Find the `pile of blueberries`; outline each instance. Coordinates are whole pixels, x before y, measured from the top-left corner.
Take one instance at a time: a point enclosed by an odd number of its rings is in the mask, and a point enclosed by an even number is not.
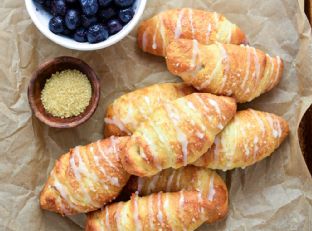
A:
[[[74,39],[75,41],[80,42],[99,43],[107,39],[108,37],[117,33],[133,18],[134,14],[133,5],[136,0],[33,0],[37,3],[43,6],[43,8],[53,15],[49,22],[49,28],[53,33],[70,37]]]

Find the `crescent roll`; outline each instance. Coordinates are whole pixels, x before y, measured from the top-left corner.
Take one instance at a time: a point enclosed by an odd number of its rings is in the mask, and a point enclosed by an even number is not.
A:
[[[216,172],[206,168],[197,167],[189,165],[178,169],[167,169],[162,171],[156,175],[149,177],[143,177],[131,176],[130,179],[124,189],[124,193],[132,193],[137,192],[139,196],[145,196],[149,195],[153,193],[164,192],[177,192],[182,190],[187,191],[200,190],[203,194],[207,194],[211,191],[211,186],[216,187],[226,187],[222,179]]]
[[[127,172],[133,175],[142,176],[151,176],[156,174],[163,169],[171,168],[179,168],[195,161],[208,150],[213,143],[215,137],[231,119],[235,115],[236,109],[236,104],[233,98],[216,96],[208,93],[194,93],[163,105],[154,111],[146,121],[142,122],[133,134],[130,139],[121,155],[122,163]]]
[[[228,170],[239,167],[244,168],[257,162],[272,154],[275,149],[277,149],[289,133],[288,123],[282,118],[274,114],[248,109],[237,113],[233,120],[229,123],[223,131],[217,135],[213,145],[204,155],[193,164],[199,166],[215,169]]]
[[[143,22],[138,29],[138,45],[143,51],[160,56],[165,56],[167,47],[169,43],[176,39],[182,38],[187,39],[195,39],[204,44],[210,44],[216,42],[237,44],[248,43],[245,34],[236,25],[232,23],[223,16],[215,12],[211,12],[187,8],[182,9],[174,9],[162,12],[151,18]]]
[[[187,40],[181,39],[173,42],[168,46],[166,59],[168,70],[172,73],[182,78],[187,83],[193,86],[199,91],[212,93],[218,95],[225,95],[234,97],[238,103],[248,102],[264,93],[269,91],[278,84],[282,76],[283,70],[283,62],[279,56],[273,58],[261,51],[252,47],[242,45],[224,44],[219,43],[210,45],[204,45],[200,44],[195,40]]]
[[[228,211],[228,194],[226,186],[220,177],[213,178],[214,173],[208,180],[205,192],[199,190],[195,190],[163,193],[161,192],[149,195],[150,196],[140,197],[137,194],[133,194],[131,201],[115,203],[107,206],[101,210],[92,213],[88,215],[86,226],[86,231],[109,230],[113,231],[122,230],[140,230],[144,231],[163,230],[194,230],[205,222],[212,223],[217,221],[225,217]]]
[[[122,167],[118,154],[129,138],[125,137],[118,138],[112,137],[109,139],[103,140],[84,146],[80,146],[70,150],[70,152],[63,155],[57,161],[40,195],[40,202],[41,208],[65,215],[70,215],[97,210],[107,203],[113,200],[120,192],[127,182],[130,176]]]
[[[195,89],[182,83],[164,83],[162,84],[156,84],[148,87],[142,88],[124,95],[117,99],[109,106],[105,117],[105,121],[104,136],[108,137],[113,135],[118,136],[131,135],[140,123],[149,117],[149,116],[155,108],[162,104],[179,98],[192,93],[195,92]]]

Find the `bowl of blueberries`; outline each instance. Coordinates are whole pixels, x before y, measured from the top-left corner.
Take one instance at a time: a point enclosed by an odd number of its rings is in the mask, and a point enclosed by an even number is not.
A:
[[[38,29],[48,38],[54,42],[64,47],[71,49],[84,51],[97,50],[110,46],[118,42],[128,35],[137,24],[142,16],[146,4],[146,0],[25,0],[27,10],[32,20]]]

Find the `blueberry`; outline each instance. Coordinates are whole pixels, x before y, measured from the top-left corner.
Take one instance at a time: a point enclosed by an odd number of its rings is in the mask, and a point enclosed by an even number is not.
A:
[[[100,24],[97,24],[90,26],[87,32],[87,38],[90,44],[91,43],[97,43],[103,41],[107,39],[109,35],[107,30]]]
[[[73,31],[68,29],[69,28],[64,27],[64,31],[60,34],[70,37],[72,37],[72,35]]]
[[[106,7],[110,5],[113,1],[114,0],[98,0],[100,6],[102,7]]]
[[[110,34],[112,35],[117,33],[121,30],[122,30],[123,27],[119,20],[113,19],[111,20],[109,20],[107,24],[109,31]]]
[[[87,40],[87,30],[84,28],[79,28],[79,30],[78,28],[74,34],[74,37],[73,37],[75,41],[80,42],[86,42]]]
[[[126,24],[127,23],[133,18],[134,14],[134,12],[132,8],[126,8],[128,9],[124,9],[120,10],[118,15],[120,20],[124,23]]]
[[[67,11],[65,18],[65,25],[66,25],[68,29],[73,30],[74,30],[79,26],[81,22],[80,17],[80,15],[78,11],[73,9],[71,9]]]
[[[58,15],[63,16],[65,16],[67,10],[65,1],[63,0],[52,0],[51,5],[51,11],[54,16]]]
[[[46,0],[43,5],[46,10],[51,13],[52,4],[52,0]]]
[[[59,16],[56,16],[52,18],[49,22],[49,27],[50,31],[51,31],[56,34],[62,33],[63,32],[65,27],[64,26],[64,20],[63,18]]]
[[[85,15],[82,15],[81,18],[82,26],[86,28],[87,28],[96,23],[97,22],[97,18],[94,16],[89,17]]]
[[[132,4],[133,6],[134,0],[114,0],[114,3],[118,6],[122,8],[130,7]]]
[[[100,10],[98,15],[99,19],[105,22],[106,21],[116,16],[117,14],[117,13],[114,8],[110,7],[108,8],[107,8]]]
[[[98,7],[98,1],[96,0],[79,0],[82,8],[83,13],[89,16],[94,15],[98,12],[99,5]]]

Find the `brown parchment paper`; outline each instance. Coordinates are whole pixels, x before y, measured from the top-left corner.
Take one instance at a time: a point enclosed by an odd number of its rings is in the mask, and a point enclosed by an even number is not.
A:
[[[175,77],[168,73],[163,59],[142,53],[136,46],[136,29],[120,43],[107,49],[93,52],[77,52],[60,47],[47,39],[35,28],[26,12],[23,0],[0,0],[0,230],[83,230],[84,215],[67,218],[40,210],[38,202],[38,195],[56,159],[71,147],[86,144],[102,137],[103,117],[107,105],[114,99],[124,93],[146,85],[159,82],[178,81]],[[199,230],[312,230],[312,181],[299,148],[297,129],[300,120],[308,106],[312,103],[312,49],[311,30],[303,11],[303,0],[177,0],[149,0],[145,11],[144,19],[166,9],[178,7],[191,7],[216,11],[224,14],[231,20],[243,28],[248,35],[251,45],[283,58],[286,67],[283,79],[277,88],[249,104],[240,105],[241,109],[249,107],[275,113],[287,119],[290,125],[291,133],[289,137],[272,157],[244,170],[229,171],[225,176],[230,190],[230,211],[227,219],[216,224],[202,226]],[[90,64],[101,78],[101,98],[99,107],[91,120],[78,128],[66,130],[51,129],[37,121],[32,115],[28,104],[26,90],[32,73],[41,62],[62,55],[68,55],[81,58]]]

